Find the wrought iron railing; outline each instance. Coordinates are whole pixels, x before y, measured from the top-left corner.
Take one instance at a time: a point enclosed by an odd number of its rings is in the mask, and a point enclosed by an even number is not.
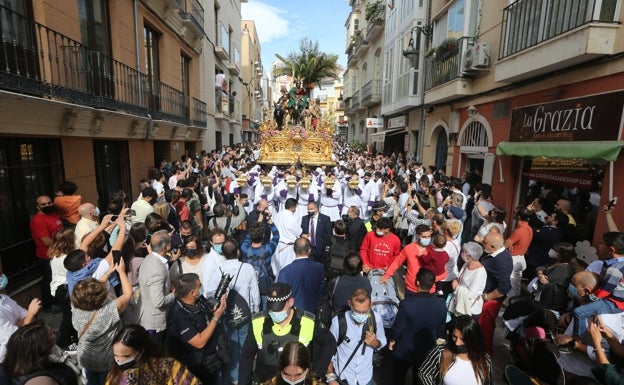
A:
[[[207,121],[207,104],[200,100],[193,97],[192,100],[192,109],[191,122],[193,126],[200,127],[206,127]]]
[[[500,42],[499,59],[509,56],[581,26],[590,23],[616,23],[615,16],[618,0],[518,0],[503,9],[503,19]]]
[[[81,43],[4,7],[0,6],[0,88],[26,94],[57,99],[90,107],[117,110],[138,115],[145,115],[149,112],[154,118],[170,120],[187,125],[191,120],[187,97],[181,91],[154,79],[100,52],[92,51]]]
[[[462,53],[474,44],[475,38],[471,37],[463,37],[458,39],[456,43],[446,45],[435,49],[435,54],[425,58],[425,63],[424,67],[425,73],[425,91],[458,78],[462,75],[461,68]]]
[[[180,16],[185,19],[190,19],[200,31],[204,32],[204,10],[202,6],[198,0],[190,0],[190,6],[185,1],[185,5],[180,12]]]
[[[358,109],[360,106],[360,89],[352,94],[352,96],[350,100],[350,109],[349,107],[350,112],[353,110]]]
[[[381,101],[381,79],[373,79],[366,83],[363,87],[361,93],[362,94],[361,98],[361,102],[363,105],[367,105],[379,102]]]

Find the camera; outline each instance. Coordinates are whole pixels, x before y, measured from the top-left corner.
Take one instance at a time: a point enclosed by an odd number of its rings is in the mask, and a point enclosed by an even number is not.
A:
[[[441,197],[442,195],[443,200],[452,195],[452,191],[449,188],[445,187],[440,190]]]
[[[351,223],[352,219],[350,218],[348,214],[343,214],[341,217],[341,218],[345,223],[347,226]]]
[[[228,289],[232,278],[229,274],[223,274],[213,297],[208,298],[208,303],[211,309],[219,306],[221,299]]]

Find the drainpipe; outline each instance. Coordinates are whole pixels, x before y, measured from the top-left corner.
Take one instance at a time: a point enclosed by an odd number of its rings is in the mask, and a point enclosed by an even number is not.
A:
[[[138,0],[134,0],[133,3],[135,41],[136,65],[136,70],[138,73],[138,101],[140,107],[142,104],[142,84],[141,67],[140,56],[139,27],[138,4]]]

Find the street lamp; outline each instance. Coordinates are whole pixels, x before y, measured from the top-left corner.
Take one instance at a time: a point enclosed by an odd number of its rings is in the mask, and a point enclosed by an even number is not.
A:
[[[426,26],[424,27],[420,26],[414,26],[410,31],[410,39],[407,48],[403,50],[403,56],[411,61],[411,66],[418,70],[419,65],[419,61],[421,46],[421,34],[428,38],[432,35],[432,26]],[[416,35],[413,33],[416,32]]]

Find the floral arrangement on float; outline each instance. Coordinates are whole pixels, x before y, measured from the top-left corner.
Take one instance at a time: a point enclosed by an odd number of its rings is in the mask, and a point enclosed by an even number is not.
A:
[[[306,129],[302,126],[298,125],[294,126],[289,129],[289,135],[291,139],[299,138],[304,140],[308,138],[308,134]]]

